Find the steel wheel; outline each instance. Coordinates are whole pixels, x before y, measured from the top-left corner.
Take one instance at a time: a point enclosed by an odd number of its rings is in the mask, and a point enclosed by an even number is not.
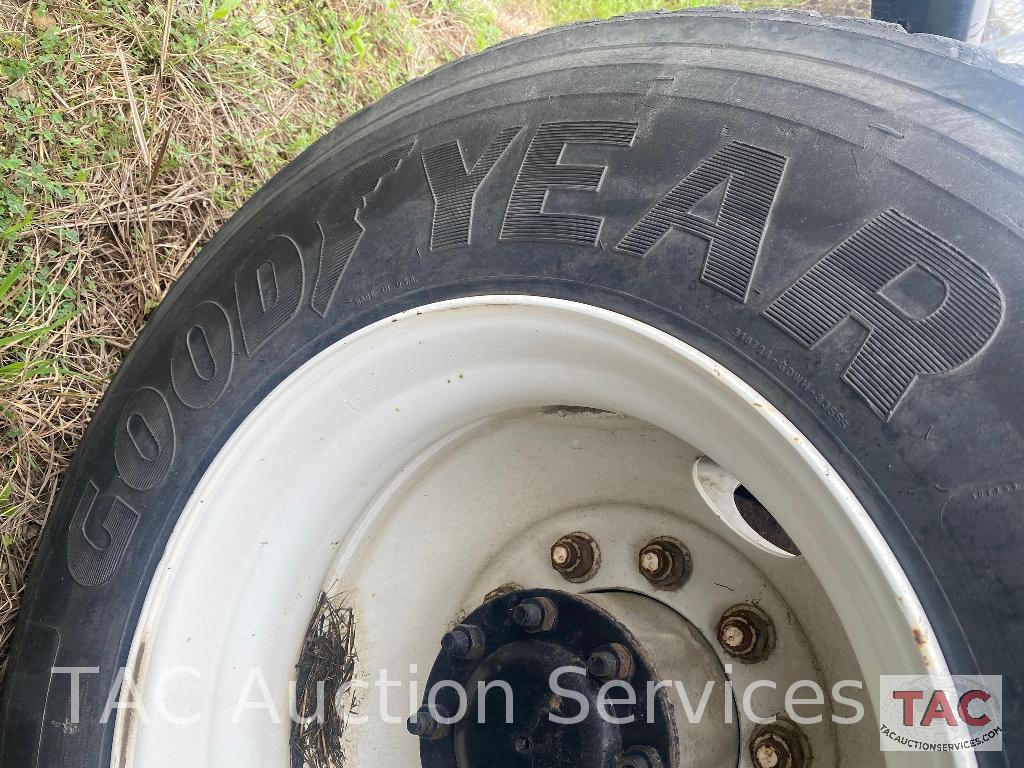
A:
[[[581,304],[522,296],[489,296],[443,303],[388,318],[326,350],[293,374],[250,416],[211,466],[185,511],[150,593],[130,662],[149,710],[204,718],[190,726],[119,719],[117,737],[126,765],[228,766],[244,756],[246,765],[286,766],[289,759],[289,687],[309,618],[323,590],[354,612],[358,679],[371,681],[381,668],[403,684],[402,695],[391,695],[390,723],[377,716],[346,729],[347,747],[361,765],[415,765],[420,745],[405,733],[410,691],[422,690],[442,634],[490,594],[517,587],[553,589],[579,595],[621,593],[646,596],[620,616],[628,628],[641,616],[669,608],[703,639],[686,662],[733,682],[739,716],[732,730],[709,717],[716,765],[752,765],[748,748],[758,724],[742,714],[746,687],[767,679],[779,688],[754,687],[748,704],[765,719],[785,710],[785,692],[796,680],[818,681],[826,692],[839,680],[870,680],[889,670],[927,674],[944,663],[906,577],[856,499],[813,446],[774,408],[731,372],[679,340],[628,318]],[[820,763],[881,764],[871,715],[857,727],[832,725],[828,706],[823,724],[798,726]],[[754,604],[772,620],[779,639],[762,663],[744,664],[716,636],[721,618],[736,604]],[[660,588],[638,568],[638,554],[650,540],[666,536],[684,543],[693,560],[685,585]],[[801,551],[794,557],[736,522],[735,477],[772,511]],[[589,534],[600,549],[599,564],[585,582],[568,581],[551,563],[551,545],[577,530]],[[262,676],[280,721],[271,725],[266,708],[239,709],[238,701],[263,701]],[[359,695],[360,710],[378,711],[380,689]],[[199,682],[174,669],[198,669]]]

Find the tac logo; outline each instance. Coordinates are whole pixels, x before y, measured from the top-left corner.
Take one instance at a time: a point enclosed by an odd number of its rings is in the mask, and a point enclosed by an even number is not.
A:
[[[1000,751],[1002,747],[1002,678],[998,676],[911,676],[888,675],[880,677],[879,719],[881,751]]]

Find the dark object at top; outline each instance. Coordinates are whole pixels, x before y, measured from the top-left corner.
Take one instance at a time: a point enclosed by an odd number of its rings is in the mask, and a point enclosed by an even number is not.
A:
[[[934,34],[974,43],[980,42],[987,20],[992,0],[872,0],[872,18],[899,24],[909,32]]]

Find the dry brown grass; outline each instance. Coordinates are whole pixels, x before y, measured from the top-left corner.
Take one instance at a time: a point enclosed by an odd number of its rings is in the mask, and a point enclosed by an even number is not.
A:
[[[227,1],[218,6],[196,0],[79,0],[40,6],[0,0],[0,93],[4,131],[0,140],[0,607],[0,675],[28,566],[62,475],[94,407],[147,316],[196,253],[225,219],[281,166],[352,111],[403,82],[486,42],[487,27],[465,7],[419,0]]]
[[[530,34],[545,29],[558,21],[550,18],[540,2],[503,2],[499,0],[490,0],[488,6],[495,23],[503,38],[510,38]]]

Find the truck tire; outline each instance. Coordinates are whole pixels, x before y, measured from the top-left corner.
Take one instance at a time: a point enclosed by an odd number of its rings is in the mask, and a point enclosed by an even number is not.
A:
[[[878,594],[869,572],[846,574],[851,587],[888,608],[906,599],[924,612],[898,632],[955,675],[1002,675],[1003,748],[975,754],[980,766],[1019,764],[1024,582],[1024,500],[1021,351],[1024,347],[1024,77],[968,46],[871,22],[790,12],[716,10],[635,16],[564,27],[499,45],[410,83],[344,122],[272,179],[207,244],[148,322],[97,409],[49,517],[23,599],[0,714],[0,765],[97,768],[131,763],[126,745],[139,725],[123,710],[100,722],[122,668],[141,673],[162,644],[139,629],[155,606],[155,580],[182,560],[169,554],[188,533],[182,512],[201,495],[210,468],[245,439],[258,413],[274,413],[267,434],[288,422],[289,383],[323,356],[389,324],[415,337],[433,318],[464,313],[492,330],[494,342],[449,353],[448,392],[472,386],[473,368],[521,328],[514,312],[492,326],[486,312],[509,302],[564,316],[563,332],[583,334],[591,321],[635,323],[660,344],[680,344],[756,394],[745,420],[769,419],[806,441],[855,500],[913,590],[911,595]],[[507,373],[508,408],[544,407],[563,422],[615,409],[580,361],[572,399],[538,403],[510,388],[550,382],[511,339],[507,358],[526,361]],[[732,472],[776,516],[813,569],[829,567],[800,516],[777,507],[787,490]],[[411,375],[410,396],[388,406],[396,421],[429,402],[430,330],[409,349],[405,373],[381,374],[380,388]],[[285,448],[255,442],[245,455],[281,473],[296,511],[308,504]],[[349,391],[341,379],[307,381],[300,392],[320,391],[336,411],[366,414],[373,395]],[[305,628],[320,591],[296,586],[293,619]],[[610,375],[636,375],[638,391],[648,384],[626,344]],[[734,454],[711,428],[706,455],[731,472]],[[230,614],[235,586],[210,573],[208,589]],[[212,524],[232,510],[213,503],[202,518]],[[354,448],[336,456],[338,471],[360,458]],[[78,678],[58,672],[57,668],[97,669]],[[694,578],[706,560],[692,545]],[[653,419],[640,401],[629,417]],[[213,750],[203,765],[227,766]],[[537,319],[539,351],[548,321]]]

